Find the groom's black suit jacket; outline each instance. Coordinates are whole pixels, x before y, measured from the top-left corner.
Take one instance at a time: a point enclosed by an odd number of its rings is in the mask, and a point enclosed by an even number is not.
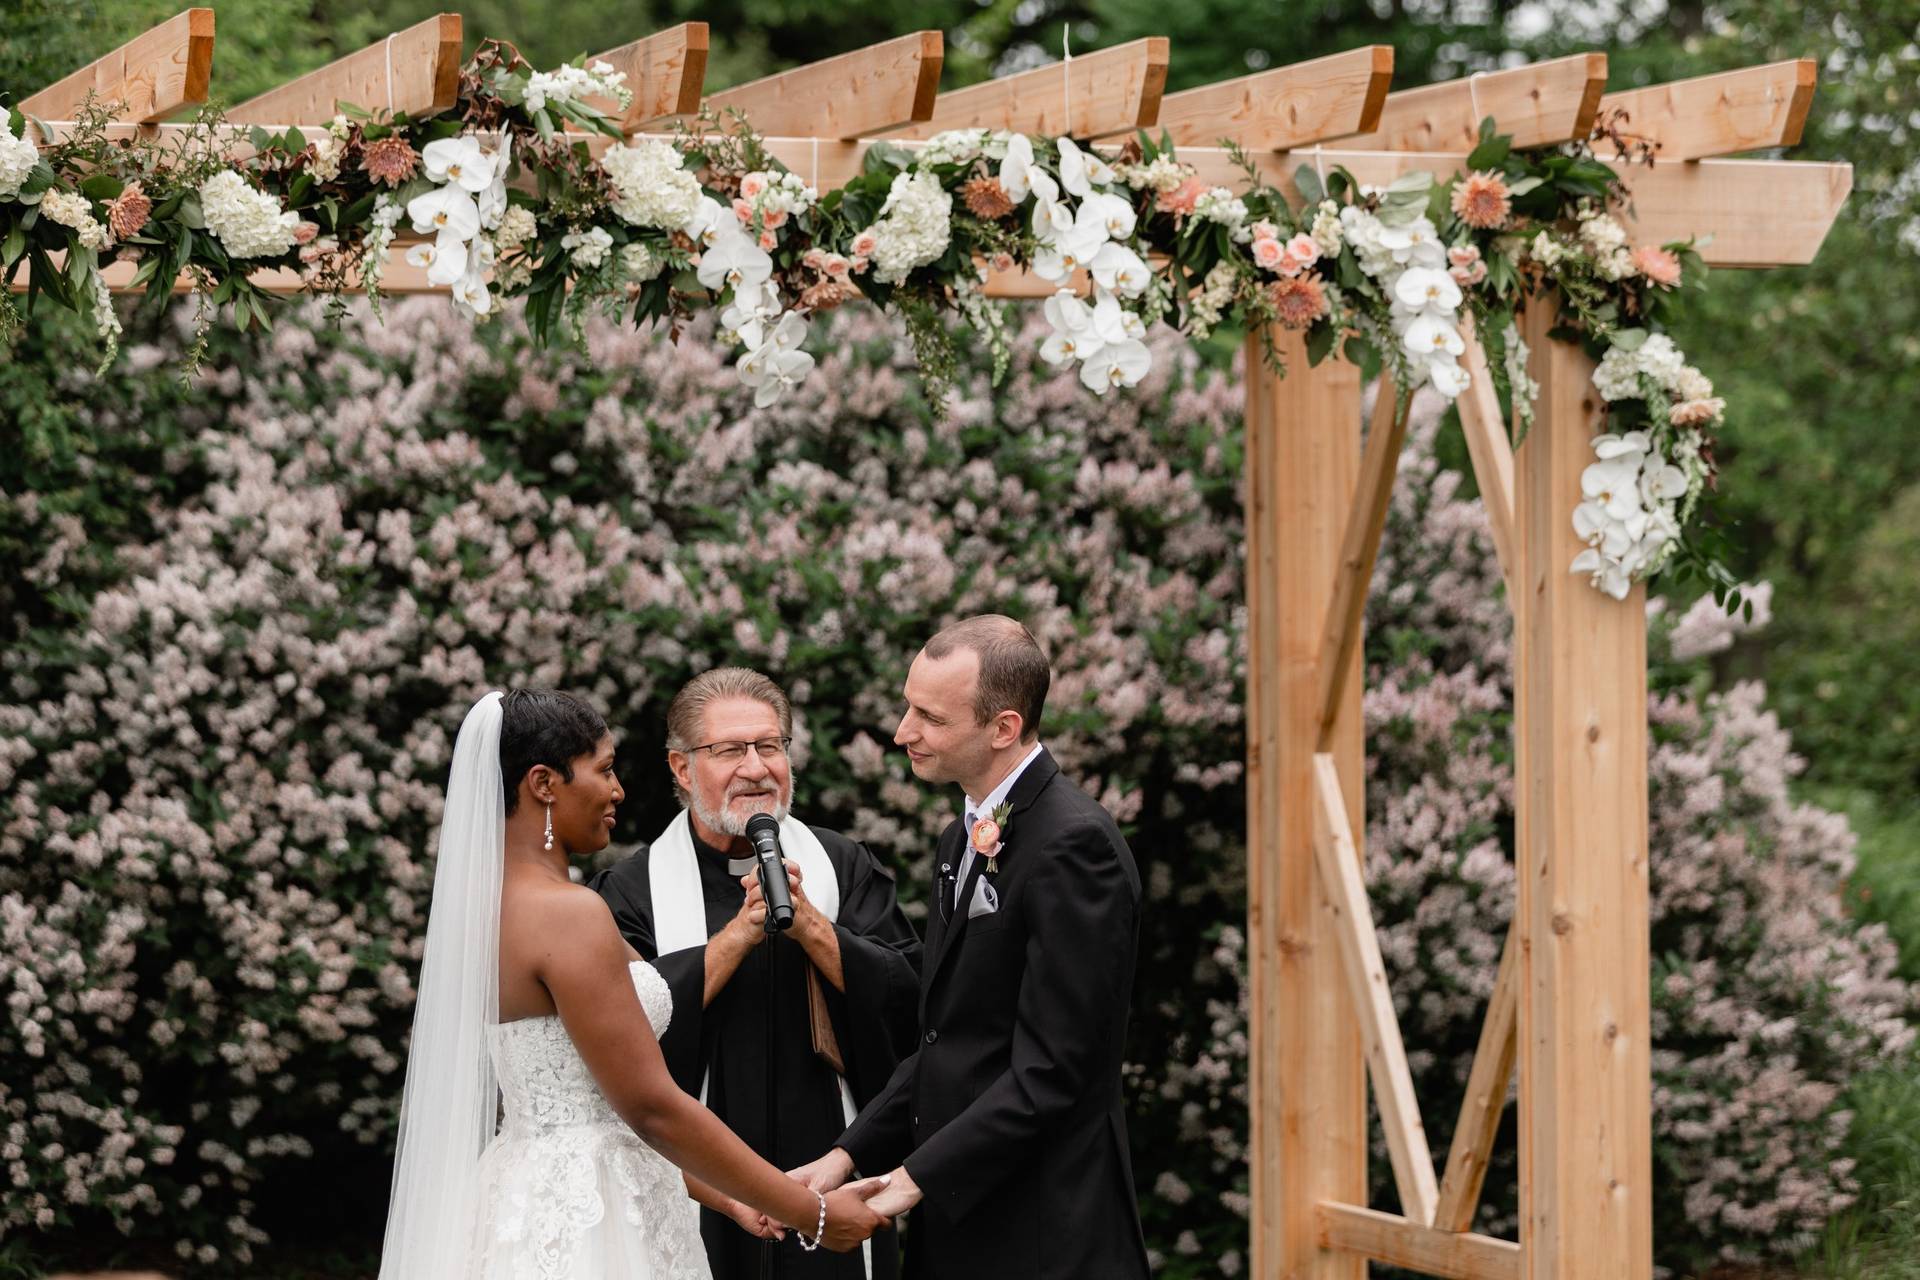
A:
[[[840,1140],[863,1175],[881,1174],[903,1163],[925,1196],[910,1218],[907,1274],[926,1280],[1146,1280],[1148,1265],[1131,1170],[1121,1092],[1121,1073],[1140,916],[1141,884],[1132,854],[1109,814],[1067,779],[1044,750],[1016,780],[994,887],[998,911],[967,919],[986,860],[976,857],[949,918],[936,899],[953,891],[952,880],[937,880],[921,974],[920,1043]],[[964,851],[964,825],[958,820],[942,834],[934,865],[959,869]]]

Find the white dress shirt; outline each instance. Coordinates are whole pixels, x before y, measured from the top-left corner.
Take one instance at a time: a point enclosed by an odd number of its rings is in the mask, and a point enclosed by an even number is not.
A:
[[[1042,751],[1042,744],[1036,740],[1034,746],[984,799],[976,802],[971,796],[965,797],[965,814],[973,814],[973,821],[967,824],[964,854],[954,884],[954,906],[958,909],[960,892],[965,883],[972,863],[976,855],[972,844],[972,827],[980,819],[989,817],[994,809],[1005,801],[1020,777]]]

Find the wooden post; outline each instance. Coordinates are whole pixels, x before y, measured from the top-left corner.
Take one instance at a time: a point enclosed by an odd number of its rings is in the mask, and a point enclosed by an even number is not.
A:
[[[1522,327],[1540,393],[1535,424],[1517,454],[1517,507],[1526,600],[1519,612],[1516,643],[1518,862],[1521,961],[1519,1129],[1524,1280],[1648,1280],[1652,1269],[1649,1013],[1647,703],[1644,588],[1617,602],[1568,569],[1581,548],[1570,521],[1603,407],[1591,381],[1593,365],[1575,346],[1548,338],[1556,312],[1551,302],[1534,299]]]
[[[1320,1201],[1367,1203],[1365,1067],[1358,1021],[1347,991],[1336,928],[1316,876],[1314,750],[1319,727],[1316,663],[1360,463],[1360,378],[1354,366],[1334,359],[1310,369],[1299,335],[1283,330],[1274,336],[1289,370],[1283,380],[1264,368],[1258,334],[1247,341],[1248,885],[1249,908],[1252,1276],[1290,1280],[1365,1280],[1365,1260],[1321,1248],[1316,1208]],[[1355,832],[1364,830],[1358,649],[1331,747]]]

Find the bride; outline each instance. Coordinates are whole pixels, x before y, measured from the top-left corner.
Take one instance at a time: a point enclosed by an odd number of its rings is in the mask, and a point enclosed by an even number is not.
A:
[[[708,1280],[695,1200],[730,1215],[755,1234],[799,1233],[802,1246],[849,1250],[887,1222],[865,1204],[880,1180],[821,1196],[760,1159],[706,1108],[673,1085],[657,1042],[673,1013],[667,983],[626,945],[600,896],[569,881],[568,858],[604,849],[623,793],[613,771],[614,738],[597,712],[566,694],[517,690],[488,694],[469,711],[455,742],[403,1101],[380,1280],[575,1278],[579,1280]]]

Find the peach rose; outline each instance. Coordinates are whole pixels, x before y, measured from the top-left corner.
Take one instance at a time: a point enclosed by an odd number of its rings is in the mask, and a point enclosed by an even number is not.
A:
[[[748,174],[741,180],[740,195],[750,201],[759,195],[767,187],[767,181],[765,175],[758,172]]]
[[[1252,255],[1257,266],[1268,271],[1278,271],[1285,256],[1285,249],[1277,239],[1268,237],[1257,237],[1252,243]]]
[[[828,253],[823,256],[822,268],[829,277],[843,277],[848,274],[850,266],[848,259],[839,253]]]
[[[772,251],[777,245],[777,238],[772,231],[763,231],[759,238],[759,246],[764,250]]]
[[[732,203],[732,208],[738,219],[743,225],[750,223],[753,215],[753,208],[749,201],[737,197]]]
[[[1632,252],[1632,261],[1635,268],[1656,285],[1666,288],[1676,287],[1680,283],[1682,272],[1681,264],[1677,256],[1666,250],[1655,246],[1641,246]]]
[[[860,258],[870,258],[877,249],[877,236],[870,229],[856,235],[850,247],[853,254]]]

